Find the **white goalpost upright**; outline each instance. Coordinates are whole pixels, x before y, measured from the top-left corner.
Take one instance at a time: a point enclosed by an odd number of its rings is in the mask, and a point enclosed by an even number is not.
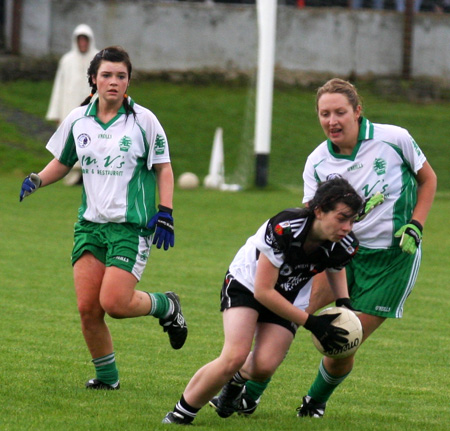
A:
[[[273,96],[274,67],[275,57],[275,47],[277,0],[257,0],[258,34],[258,58],[257,81],[256,108],[255,133],[254,148],[256,160],[256,173],[255,184],[259,187],[267,186],[269,158],[271,143],[272,110]]]
[[[272,112],[275,54],[275,46],[277,7],[277,0],[256,0],[258,39],[258,54],[256,76],[256,96],[252,95],[248,100],[252,100],[252,106],[247,106],[247,114],[251,113],[251,118],[254,114],[254,129],[250,125],[251,131],[244,143],[243,169],[248,175],[253,169],[248,169],[249,159],[254,156],[256,163],[256,174],[255,183],[256,187],[266,187],[268,180],[269,157],[271,149]],[[207,188],[233,191],[242,190],[242,183],[246,183],[246,178],[239,178],[237,182],[241,182],[241,184],[225,184],[223,134],[222,128],[218,127],[215,133],[208,174],[205,178],[203,184]],[[251,152],[253,140],[253,155]],[[253,100],[256,106],[253,108]]]

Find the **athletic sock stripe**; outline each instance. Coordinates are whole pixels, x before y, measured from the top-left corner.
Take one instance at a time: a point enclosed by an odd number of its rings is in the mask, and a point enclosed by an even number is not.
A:
[[[334,377],[329,374],[326,370],[323,364],[323,360],[322,360],[319,367],[319,371],[326,383],[336,386],[340,384],[346,378],[348,374],[344,375],[345,376]]]
[[[148,314],[148,315],[152,315],[156,310],[156,298],[152,293],[148,292],[145,292],[149,295],[151,302],[151,308]]]
[[[196,417],[196,413],[191,412],[187,410],[183,407],[181,406],[180,402],[178,402],[175,407],[174,411],[181,413],[183,415],[188,416],[192,418],[194,418]]]
[[[233,380],[238,384],[243,386],[246,383],[247,379],[244,379],[241,375],[239,371],[233,376]]]
[[[114,362],[115,362],[115,354],[114,352],[110,354],[102,357],[93,359],[92,362],[93,362],[95,366],[102,366],[110,364]]]

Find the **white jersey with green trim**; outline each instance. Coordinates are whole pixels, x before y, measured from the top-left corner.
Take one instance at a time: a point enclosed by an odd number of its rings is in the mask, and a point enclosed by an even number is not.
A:
[[[83,195],[82,204],[79,210],[79,219],[99,223],[113,222],[118,223],[129,222],[143,229],[155,212],[156,175],[152,165],[170,162],[169,148],[164,130],[154,114],[150,111],[128,99],[136,114],[136,118],[131,114],[127,116],[123,106],[110,122],[103,124],[97,117],[98,101],[73,110],[62,123],[47,144],[47,148],[61,163],[72,167],[78,159],[82,167],[83,182]]]
[[[367,118],[362,118],[357,144],[351,155],[343,155],[336,152],[335,147],[330,140],[325,141],[316,148],[308,157],[303,174],[304,188],[303,202],[307,203],[312,199],[319,183],[337,176],[347,179],[359,194],[366,200],[377,192],[381,192],[385,197],[384,203],[375,208],[363,221],[354,224],[353,230],[360,242],[360,246],[370,248],[388,248],[398,245],[398,239],[394,238],[394,234],[400,227],[409,222],[417,200],[417,184],[415,176],[427,159],[407,130],[397,126],[371,123]]]

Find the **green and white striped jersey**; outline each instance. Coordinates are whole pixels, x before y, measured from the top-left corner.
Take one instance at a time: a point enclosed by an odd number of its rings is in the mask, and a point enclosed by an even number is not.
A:
[[[127,116],[123,105],[115,118],[104,125],[97,117],[98,100],[86,106],[75,108],[61,124],[47,144],[47,149],[64,165],[73,166],[78,159],[81,165],[83,178],[82,204],[79,210],[79,220],[86,220],[97,223],[120,223],[127,222],[143,229],[155,212],[156,174],[152,165],[170,162],[169,148],[164,130],[154,114],[147,109],[133,102],[130,97],[129,101],[137,115],[135,119],[132,114]]]
[[[363,221],[355,224],[353,230],[360,242],[360,246],[370,248],[388,248],[398,245],[398,239],[394,238],[394,233],[403,225],[409,222],[417,200],[417,183],[414,177],[427,160],[419,147],[407,130],[397,126],[371,123],[367,118],[362,118],[357,144],[351,155],[343,155],[336,152],[330,140],[325,141],[316,148],[308,157],[303,174],[304,188],[304,204],[312,199],[319,183],[335,176],[340,176],[348,180],[358,193],[366,200],[377,192],[382,192],[385,196],[384,203],[375,208]]]

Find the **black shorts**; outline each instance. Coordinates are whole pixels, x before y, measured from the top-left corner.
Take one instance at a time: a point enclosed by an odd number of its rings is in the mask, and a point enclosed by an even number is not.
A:
[[[281,317],[264,306],[255,299],[253,293],[243,285],[237,281],[231,273],[227,272],[224,281],[221,292],[221,311],[235,307],[248,307],[254,309],[259,313],[258,322],[271,323],[276,324],[285,328],[292,332],[294,337],[298,328],[296,324]]]

